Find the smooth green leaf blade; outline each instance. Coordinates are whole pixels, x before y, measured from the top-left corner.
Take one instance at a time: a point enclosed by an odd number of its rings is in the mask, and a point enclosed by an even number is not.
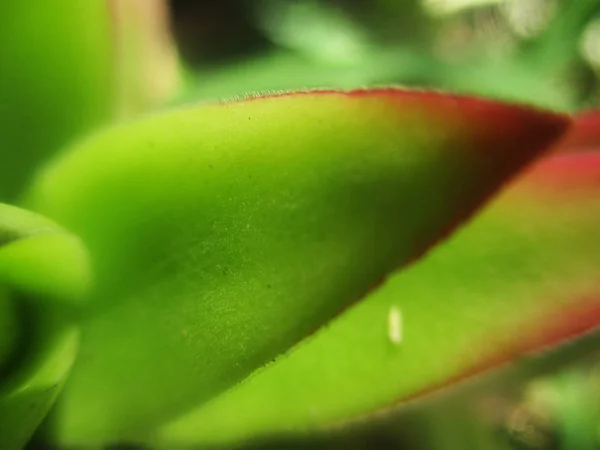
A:
[[[79,241],[47,219],[17,208],[0,204],[0,350],[0,449],[22,449],[49,410],[58,393],[75,358],[78,340],[77,317],[81,301],[89,284],[87,257]]]
[[[361,297],[386,275],[417,256],[459,222],[503,182],[557,137],[567,125],[565,118],[553,114],[476,99],[433,93],[381,89],[350,92],[312,92],[174,110],[120,126],[78,145],[43,173],[32,194],[32,204],[79,234],[89,246],[97,272],[96,289],[87,315],[82,351],[55,415],[55,440],[70,445],[108,441],[148,431],[226,389],[309,334]]]
[[[167,426],[159,434],[159,441],[181,444],[233,441],[276,433],[298,433],[359,417],[410,399],[511,360],[524,353],[542,349],[600,326],[600,295],[598,282],[600,260],[600,155],[563,155],[543,162],[512,186],[480,216],[427,256],[405,271],[395,274],[378,290],[315,335],[218,398]]]

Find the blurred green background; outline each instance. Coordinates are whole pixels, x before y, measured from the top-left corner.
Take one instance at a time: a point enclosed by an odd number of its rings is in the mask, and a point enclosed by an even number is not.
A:
[[[216,98],[238,96],[250,91],[276,90],[335,86],[344,87],[397,83],[410,86],[429,87],[485,95],[503,99],[524,101],[561,110],[574,110],[597,105],[600,101],[599,83],[600,63],[600,3],[596,0],[229,0],[208,1],[170,0],[175,37],[188,73],[185,98]]]

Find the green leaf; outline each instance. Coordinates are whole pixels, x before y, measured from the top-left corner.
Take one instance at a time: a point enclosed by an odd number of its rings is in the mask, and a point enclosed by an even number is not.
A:
[[[81,300],[87,288],[89,277],[86,255],[79,241],[47,219],[17,208],[0,204],[0,449],[7,450],[22,448],[50,408],[58,393],[75,358],[78,339],[78,330],[76,322]]]
[[[79,234],[89,246],[96,271],[96,287],[86,319],[82,351],[54,416],[54,440],[67,445],[106,442],[145,433],[223,391],[298,342],[361,297],[389,273],[418,256],[473,211],[508,177],[529,161],[565,129],[566,118],[548,113],[481,100],[433,93],[382,89],[350,92],[311,92],[184,108],[116,127],[79,145],[43,172],[32,193],[32,204]]]
[[[600,296],[598,281],[600,268],[600,154],[556,156],[539,164],[509,188],[476,219],[430,254],[406,270],[393,275],[380,288],[315,335],[213,401],[166,426],[157,438],[172,445],[179,444],[233,441],[272,433],[299,433],[370,415],[514,359],[523,354],[542,350],[600,326]]]
[[[30,0],[26,1],[4,1],[0,7],[0,125],[0,165],[2,172],[0,179],[0,200],[14,199],[21,191],[36,167],[67,142],[107,119],[114,100],[112,59],[113,41],[109,28],[108,2],[104,0]]]

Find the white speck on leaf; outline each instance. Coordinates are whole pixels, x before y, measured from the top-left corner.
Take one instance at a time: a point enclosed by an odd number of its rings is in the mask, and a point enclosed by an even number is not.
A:
[[[393,306],[389,308],[388,319],[388,337],[391,343],[395,345],[399,345],[403,339],[403,322],[401,310],[397,306]]]

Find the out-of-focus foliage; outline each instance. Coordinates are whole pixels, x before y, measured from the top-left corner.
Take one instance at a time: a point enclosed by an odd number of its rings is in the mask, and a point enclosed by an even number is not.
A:
[[[87,255],[80,240],[49,220],[18,208],[0,203],[0,449],[19,449],[26,443],[47,413],[59,394],[77,354],[79,331],[77,318],[81,311],[82,299],[89,285],[90,277]]]
[[[0,141],[2,148],[0,155],[0,201],[14,200],[25,183],[29,180],[36,165],[46,160],[68,141],[108,119],[113,102],[112,93],[111,61],[112,37],[109,28],[108,4],[101,0],[91,0],[75,3],[68,0],[3,1],[0,10]]]
[[[396,83],[414,86],[440,88],[532,103],[564,110],[573,110],[594,105],[599,102],[600,42],[600,3],[596,0],[353,0],[349,1],[321,0],[273,0],[206,2],[172,0],[177,35],[190,69],[188,98],[215,98],[240,95],[249,91],[331,86],[354,87],[358,85]]]
[[[168,37],[166,3],[161,0],[28,0],[2,2],[0,9],[0,161],[0,201],[15,201],[39,167],[70,142],[118,117],[127,117],[156,105],[172,94],[178,84],[178,62]]]

